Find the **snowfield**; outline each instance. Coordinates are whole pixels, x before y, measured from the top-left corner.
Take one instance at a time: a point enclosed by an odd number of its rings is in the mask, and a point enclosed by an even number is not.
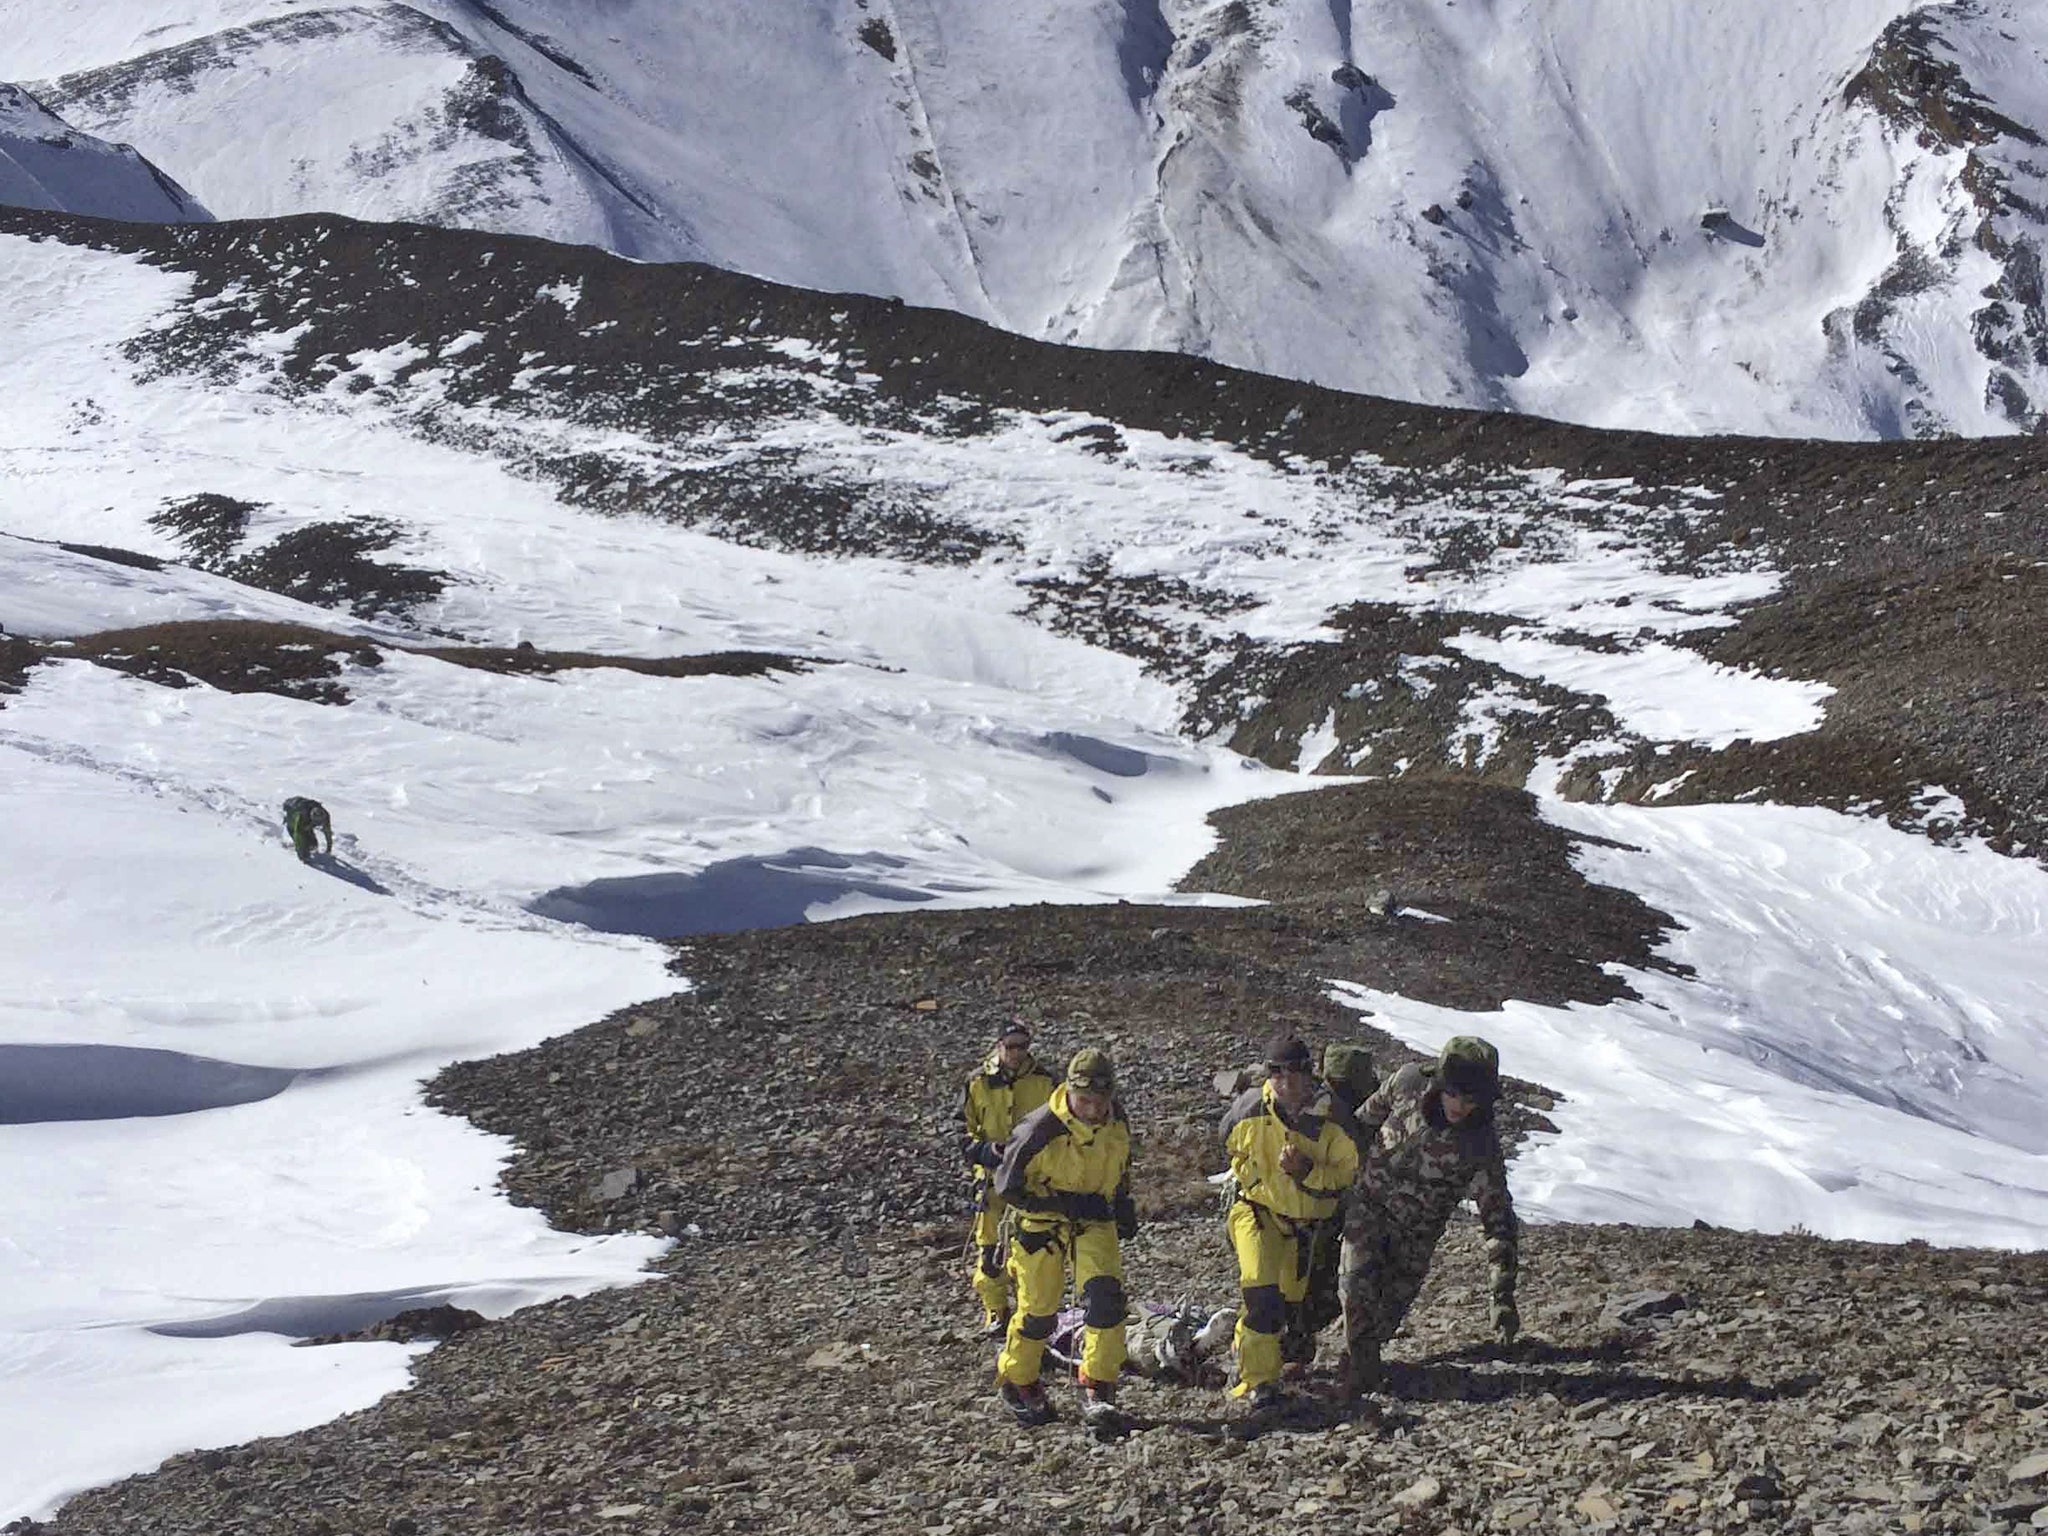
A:
[[[678,986],[655,942],[545,917],[551,895],[649,879],[817,918],[910,903],[1228,899],[1170,892],[1211,843],[1207,812],[1310,784],[1181,733],[1184,698],[1136,662],[1035,622],[1026,583],[1088,571],[1198,583],[1242,600],[1204,633],[1311,639],[1348,603],[1502,616],[1512,628],[1460,640],[1515,675],[1608,699],[1620,726],[1647,740],[1770,739],[1815,727],[1827,688],[1706,663],[1671,643],[1772,588],[1766,565],[1676,571],[1625,526],[1566,523],[1537,556],[1418,575],[1421,546],[1478,511],[1450,504],[1388,518],[1371,462],[1348,477],[1296,475],[1232,446],[1129,433],[1115,462],[1089,452],[1072,419],[1009,413],[980,434],[941,439],[798,412],[746,434],[662,441],[537,413],[495,423],[506,438],[643,455],[657,467],[773,454],[847,480],[920,489],[936,512],[998,542],[953,563],[788,553],[632,514],[599,518],[475,440],[412,430],[428,407],[459,423],[446,376],[366,351],[322,391],[282,393],[264,366],[289,343],[258,333],[221,381],[140,370],[123,345],[158,331],[192,284],[137,258],[0,234],[0,483],[0,625],[58,640],[121,625],[228,616],[301,623],[380,642],[382,663],[344,667],[347,704],[159,685],[69,658],[44,663],[0,709],[0,852],[11,912],[0,984],[0,1059],[22,1095],[6,1126],[0,1329],[0,1519],[45,1512],[72,1490],[151,1465],[169,1452],[314,1424],[403,1384],[406,1348],[293,1349],[289,1340],[432,1299],[498,1314],[538,1298],[633,1281],[656,1243],[555,1233],[494,1190],[503,1144],[421,1106],[416,1083],[445,1062],[516,1048]],[[1583,806],[1545,795],[1547,815],[1600,838],[1584,866],[1678,919],[1668,957],[1693,973],[1631,975],[1641,1002],[1470,1018],[1328,978],[1384,1025],[1426,1046],[1461,1028],[1496,1035],[1511,1071],[1559,1088],[1561,1133],[1516,1164],[1517,1194],[1538,1218],[1731,1225],[2022,1247],[2048,1246],[2048,1147],[2030,1110],[2048,1087],[2040,949],[2048,892],[2041,869],[1811,808]],[[201,491],[261,502],[257,538],[360,513],[402,526],[392,557],[447,573],[448,587],[406,619],[358,620],[189,569],[108,562],[84,545],[184,558],[152,513]],[[662,658],[743,649],[795,658],[796,670],[665,678],[605,667],[512,677],[416,652],[457,641]],[[294,792],[322,798],[339,832],[333,866],[300,867],[280,842],[276,807]],[[1522,491],[1562,511],[1629,492],[1530,475]]]
[[[535,234],[655,260],[695,259],[816,289],[902,295],[1049,340],[1174,350],[1374,394],[1662,431],[1864,437],[2030,430],[2048,396],[2038,284],[2048,13],[2022,0],[1916,7],[1912,0],[1698,0],[1685,6],[1589,7],[1560,0],[1352,5],[1349,0],[1055,0],[1019,10],[964,0],[815,0],[802,6],[621,0],[598,10],[557,0],[331,6],[306,0],[199,0],[170,16],[137,0],[3,1],[11,73],[76,129],[133,144],[226,219],[318,210]]]

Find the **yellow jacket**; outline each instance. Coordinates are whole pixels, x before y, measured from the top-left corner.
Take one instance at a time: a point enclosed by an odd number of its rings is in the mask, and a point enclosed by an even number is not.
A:
[[[1053,1078],[1033,1060],[1014,1078],[1003,1069],[998,1056],[993,1053],[980,1070],[968,1080],[957,1115],[962,1127],[962,1154],[968,1165],[992,1170],[1000,1164],[1001,1153],[1020,1119],[1046,1104],[1054,1089]]]
[[[1120,1102],[1114,1108],[1111,1119],[1101,1126],[1089,1126],[1072,1115],[1064,1084],[1055,1089],[1046,1105],[1020,1120],[1009,1142],[996,1179],[996,1191],[1018,1211],[1021,1226],[1039,1230],[1063,1222],[1114,1221],[1129,1204],[1130,1131]]]
[[[1326,1091],[1294,1115],[1291,1125],[1276,1102],[1271,1081],[1246,1090],[1228,1109],[1221,1127],[1240,1198],[1295,1221],[1328,1219],[1338,1213],[1340,1196],[1353,1180],[1359,1161],[1359,1146]],[[1297,1146],[1314,1160],[1314,1166],[1299,1180],[1281,1170],[1280,1157],[1287,1146]]]

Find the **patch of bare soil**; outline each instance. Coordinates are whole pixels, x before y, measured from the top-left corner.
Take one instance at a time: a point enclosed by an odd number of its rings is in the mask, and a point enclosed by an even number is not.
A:
[[[350,696],[340,682],[344,660],[366,667],[382,663],[377,649],[362,640],[304,626],[248,621],[200,620],[109,631],[50,645],[49,654],[75,657],[167,687],[180,688],[203,684],[231,693],[263,692],[325,704],[345,704]]]
[[[725,652],[673,657],[640,657],[539,649],[529,644],[512,647],[435,647],[416,650],[416,654],[458,665],[510,675],[547,675],[566,670],[610,668],[663,677],[689,677],[713,675],[749,677],[800,671],[815,663],[774,653]]]
[[[351,700],[343,679],[346,667],[380,667],[385,650],[400,649],[452,664],[507,674],[544,676],[575,669],[612,668],[677,679],[713,675],[752,677],[801,670],[817,663],[769,653],[732,652],[661,658],[550,651],[529,647],[398,647],[310,627],[242,620],[208,620],[171,623],[98,633],[73,640],[38,642],[0,635],[0,692],[18,691],[38,660],[71,656],[174,689],[203,684],[234,693],[265,692],[322,704],[343,705]]]

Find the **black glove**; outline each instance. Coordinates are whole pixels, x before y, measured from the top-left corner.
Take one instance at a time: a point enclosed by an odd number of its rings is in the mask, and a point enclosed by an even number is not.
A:
[[[992,1170],[1000,1169],[1004,1161],[1005,1149],[1003,1145],[992,1142],[978,1143],[977,1160],[980,1166]]]
[[[1070,1219],[1081,1221],[1109,1221],[1115,1219],[1115,1213],[1109,1199],[1103,1195],[1091,1193],[1073,1193],[1065,1196],[1063,1202],[1066,1213]]]
[[[1139,1221],[1134,1202],[1128,1198],[1115,1202],[1114,1212],[1119,1241],[1129,1241],[1135,1237],[1139,1229]]]

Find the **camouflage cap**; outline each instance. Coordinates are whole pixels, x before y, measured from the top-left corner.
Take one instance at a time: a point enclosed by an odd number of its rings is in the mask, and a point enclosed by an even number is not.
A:
[[[1364,1100],[1377,1086],[1378,1080],[1370,1052],[1365,1046],[1346,1043],[1330,1043],[1324,1050],[1322,1075],[1326,1083],[1355,1100]]]
[[[1097,1047],[1084,1047],[1070,1059],[1066,1075],[1067,1086],[1084,1090],[1113,1093],[1116,1088],[1115,1067],[1107,1052]]]
[[[1455,1036],[1446,1042],[1439,1056],[1438,1077],[1442,1085],[1463,1096],[1489,1101],[1499,1097],[1499,1058],[1497,1049],[1488,1041],[1474,1036]]]

